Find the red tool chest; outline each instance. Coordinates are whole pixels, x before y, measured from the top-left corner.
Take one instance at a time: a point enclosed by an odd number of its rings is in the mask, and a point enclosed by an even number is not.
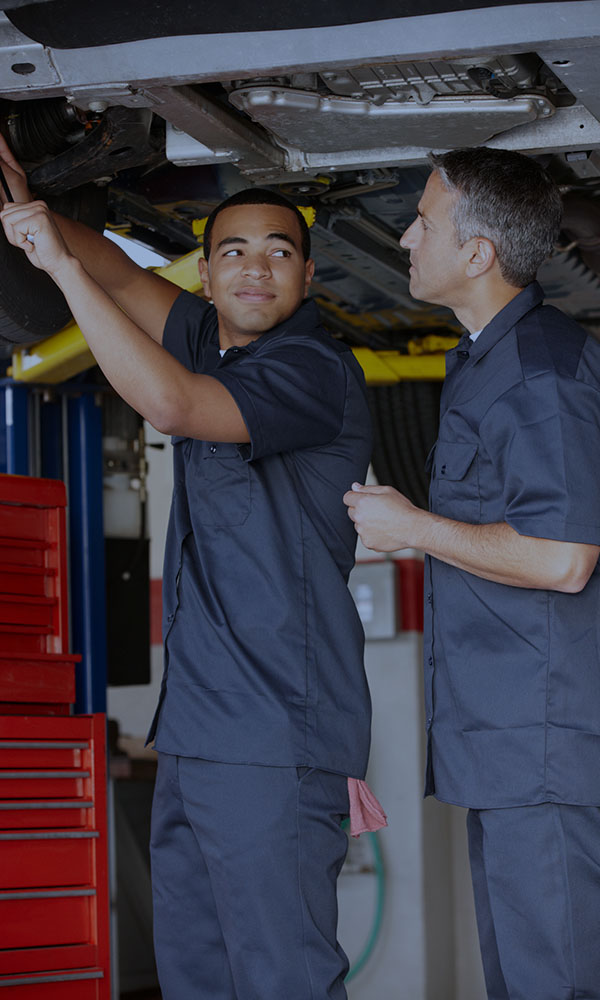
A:
[[[110,1000],[106,793],[105,715],[71,716],[75,695],[75,662],[81,658],[68,654],[68,615],[66,551],[65,488],[59,481],[0,475],[0,1000]]]
[[[0,716],[0,1000],[60,1000],[67,997],[107,1000],[110,995],[106,823],[105,723],[103,715],[64,717]]]
[[[0,479],[0,647],[3,654],[14,652],[62,653],[68,650],[68,599],[65,512],[67,494],[61,481],[18,476],[2,475]]]

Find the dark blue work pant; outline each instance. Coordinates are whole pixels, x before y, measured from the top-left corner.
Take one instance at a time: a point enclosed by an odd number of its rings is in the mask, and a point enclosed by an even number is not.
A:
[[[470,811],[467,819],[471,865],[480,942],[489,1000],[600,1000],[600,808],[547,803],[538,806]]]
[[[347,851],[347,837],[340,824],[348,811],[347,779],[339,775],[308,768],[235,765],[160,754],[153,806],[151,846],[156,957],[163,1000],[344,1000],[347,959],[337,940],[336,882]]]

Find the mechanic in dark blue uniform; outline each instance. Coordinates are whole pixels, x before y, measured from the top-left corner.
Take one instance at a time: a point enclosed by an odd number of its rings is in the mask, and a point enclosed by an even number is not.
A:
[[[162,344],[189,370],[208,374],[230,393],[243,417],[248,439],[245,444],[180,437],[174,438],[174,492],[164,565],[165,669],[160,706],[151,733],[160,756],[153,812],[152,846],[157,958],[165,997],[308,998],[343,997],[347,960],[336,942],[335,883],[347,848],[339,823],[348,810],[346,775],[363,778],[368,757],[370,704],[362,662],[363,632],[347,583],[356,539],[340,497],[358,469],[366,470],[370,454],[370,425],[362,373],[350,350],[324,333],[316,306],[311,300],[256,339],[219,351],[219,316],[214,307],[184,292],[169,313]],[[233,214],[236,201],[205,235],[212,243],[209,267],[216,271],[213,256],[240,251],[220,222]],[[263,288],[256,273],[250,289]]]
[[[59,283],[98,363],[116,390],[157,428],[174,436],[175,480],[164,575],[166,669],[159,708],[152,730],[160,754],[153,814],[152,855],[156,950],[163,1000],[344,1000],[347,959],[337,941],[336,882],[348,845],[341,823],[349,811],[348,780],[364,778],[369,744],[370,702],[362,663],[363,633],[346,584],[357,540],[342,503],[343,490],[365,473],[372,445],[363,374],[349,349],[331,339],[320,326],[316,305],[304,301],[313,272],[308,230],[301,214],[285,199],[268,191],[244,191],[217,208],[207,223],[202,278],[213,307],[131,262],[111,241],[31,200],[22,170],[0,138],[0,158],[16,202],[1,212],[8,238]]]
[[[428,748],[426,793],[469,808],[468,823],[471,866],[488,997],[494,1000],[597,1000],[600,996],[600,690],[599,629],[600,593],[600,345],[555,308],[542,306],[543,291],[532,278],[559,232],[560,200],[549,176],[533,161],[514,153],[480,149],[451,152],[438,158],[418,208],[418,218],[400,240],[411,252],[411,292],[418,298],[450,306],[470,333],[448,356],[438,440],[431,456],[430,513],[415,509],[406,498],[387,487],[356,487],[345,499],[359,534],[369,547],[388,551],[412,545],[426,552],[425,690]]]

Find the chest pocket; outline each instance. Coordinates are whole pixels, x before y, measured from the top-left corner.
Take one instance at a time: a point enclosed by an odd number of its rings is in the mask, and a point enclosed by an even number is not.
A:
[[[456,442],[447,442],[438,440],[435,450],[435,454],[431,456],[431,499],[433,511],[451,518],[477,524],[480,519],[480,496],[477,454],[478,449],[476,444]]]
[[[208,526],[234,526],[243,524],[249,515],[251,505],[250,474],[247,462],[242,459],[237,445],[230,443],[213,443],[187,439],[182,445],[186,453],[186,485],[191,517],[198,523]]]

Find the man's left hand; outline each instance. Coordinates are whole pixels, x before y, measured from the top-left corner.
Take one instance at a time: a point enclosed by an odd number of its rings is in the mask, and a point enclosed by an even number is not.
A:
[[[354,523],[357,532],[366,548],[387,552],[413,547],[414,543],[413,539],[415,519],[423,513],[410,502],[406,496],[389,486],[370,486],[354,483],[351,490],[344,495],[343,500],[348,508],[348,515]]]

